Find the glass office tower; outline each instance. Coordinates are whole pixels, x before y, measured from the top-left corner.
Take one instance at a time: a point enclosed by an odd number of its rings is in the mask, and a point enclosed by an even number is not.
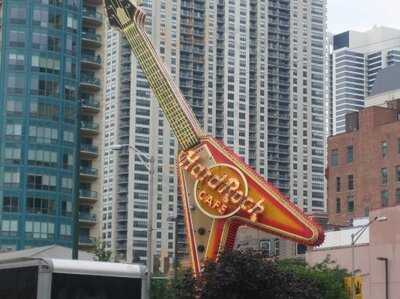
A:
[[[72,213],[78,189],[77,183],[79,172],[76,166],[79,158],[79,110],[81,22],[82,0],[37,0],[27,1],[9,0],[0,2],[1,21],[0,60],[0,250],[13,250],[46,245],[55,243],[67,246],[72,246],[73,222]]]

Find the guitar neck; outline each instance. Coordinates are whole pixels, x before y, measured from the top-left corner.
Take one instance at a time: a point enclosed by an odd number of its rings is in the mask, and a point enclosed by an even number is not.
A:
[[[202,130],[194,114],[179,89],[176,85],[161,59],[158,55],[153,45],[143,28],[144,16],[137,16],[136,21],[123,29],[123,31],[149,83],[150,87],[155,95],[179,143],[184,150],[190,149],[199,143],[199,139],[203,135]]]

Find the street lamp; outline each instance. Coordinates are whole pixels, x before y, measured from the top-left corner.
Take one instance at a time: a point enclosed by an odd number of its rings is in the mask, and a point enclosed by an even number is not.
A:
[[[383,222],[388,220],[388,218],[384,216],[380,216],[380,217],[376,216],[366,224],[360,228],[357,232],[351,234],[351,240],[352,260],[352,267],[351,278],[352,290],[351,295],[352,293],[352,299],[355,299],[355,287],[354,283],[355,279],[355,245],[358,240],[371,224],[377,221],[378,222]]]
[[[377,257],[377,260],[382,261],[385,263],[385,294],[386,294],[385,298],[388,299],[389,299],[389,280],[388,265],[388,258],[382,257]]]
[[[127,148],[132,150],[142,163],[149,172],[149,179],[148,214],[147,237],[147,266],[148,270],[147,281],[147,286],[148,298],[150,298],[151,280],[152,273],[153,269],[152,260],[152,244],[153,222],[153,190],[155,170],[154,166],[155,162],[154,156],[143,152],[129,144],[123,144],[121,145],[112,145],[111,149],[115,151],[119,151]]]

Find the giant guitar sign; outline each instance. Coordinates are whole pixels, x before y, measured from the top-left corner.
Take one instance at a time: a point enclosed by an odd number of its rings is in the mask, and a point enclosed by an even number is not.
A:
[[[220,142],[212,137],[205,135],[179,89],[174,82],[157,53],[144,29],[145,14],[134,1],[124,0],[106,0],[106,9],[110,24],[119,28],[127,39],[173,131],[180,145],[181,150],[178,159],[178,170],[180,186],[182,194],[188,243],[194,272],[200,273],[202,263],[207,260],[215,260],[221,251],[233,248],[237,231],[240,226],[245,225],[295,241],[299,243],[311,246],[319,245],[323,240],[324,235],[319,226],[306,216],[277,190],[269,184],[234,153]]]

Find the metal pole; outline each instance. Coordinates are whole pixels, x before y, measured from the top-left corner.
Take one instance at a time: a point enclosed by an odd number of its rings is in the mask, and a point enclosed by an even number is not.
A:
[[[351,243],[352,259],[352,263],[351,280],[351,298],[354,299],[355,297],[355,287],[354,283],[355,279],[355,244],[354,240],[355,234],[351,234]]]
[[[147,265],[148,271],[147,278],[148,298],[150,299],[151,293],[151,279],[153,267],[152,262],[153,255],[152,250],[152,244],[153,222],[153,208],[154,194],[153,196],[154,190],[154,177],[155,171],[154,167],[155,161],[154,156],[150,156],[149,163],[149,185],[148,208],[148,214],[147,237]]]
[[[386,258],[384,259],[385,265],[385,283],[386,295],[386,299],[389,299],[389,281],[388,264],[388,259]]]

